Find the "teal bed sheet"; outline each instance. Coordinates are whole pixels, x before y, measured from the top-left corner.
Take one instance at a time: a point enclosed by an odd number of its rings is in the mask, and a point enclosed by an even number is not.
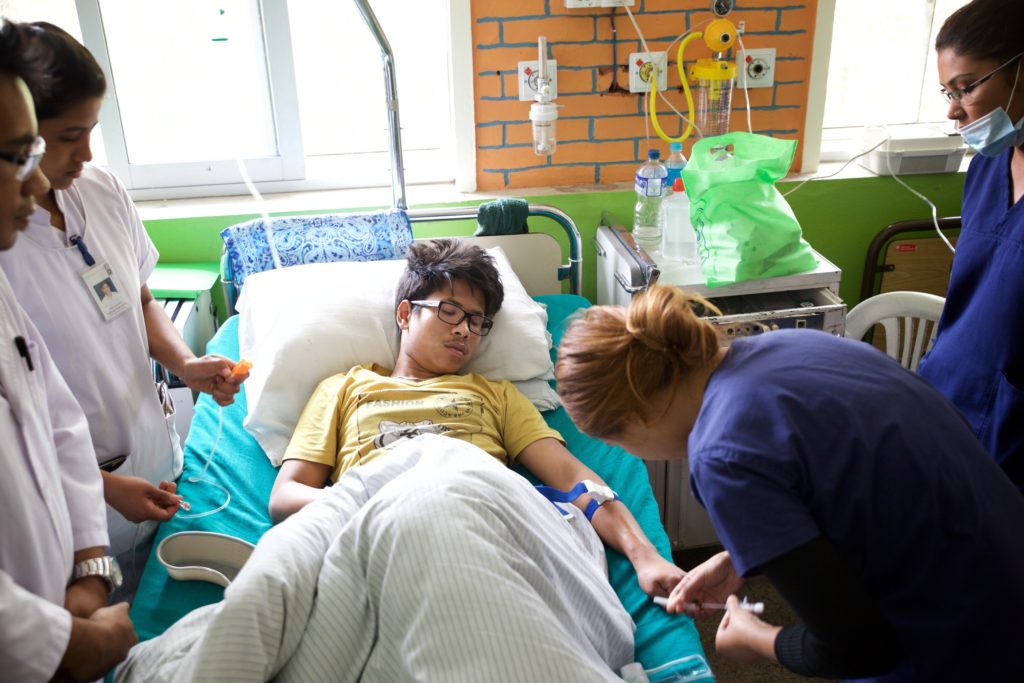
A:
[[[185,447],[185,465],[177,489],[191,505],[193,514],[215,508],[224,501],[225,492],[213,485],[188,481],[205,467],[221,420],[219,444],[205,477],[231,491],[230,505],[215,514],[191,518],[177,516],[160,526],[130,613],[141,641],[155,637],[191,610],[222,599],[223,588],[201,581],[184,582],[171,579],[154,554],[161,539],[181,531],[192,530],[225,533],[255,543],[271,525],[266,505],[277,472],[259,446],[241,425],[247,411],[244,388],[233,405],[221,410],[209,396],[200,396]],[[570,451],[600,475],[618,493],[661,554],[671,560],[670,542],[660,521],[658,507],[641,460],[579,432],[563,409],[544,413],[547,422],[561,433]],[[648,669],[691,655],[704,655],[697,631],[689,617],[668,615],[644,594],[627,559],[614,551],[608,551],[609,579],[637,626],[635,641],[636,658]],[[590,305],[585,298],[572,295],[552,295],[535,297],[548,307],[549,325],[556,346],[567,321],[579,309]],[[207,352],[238,358],[238,316],[227,320],[210,342]]]

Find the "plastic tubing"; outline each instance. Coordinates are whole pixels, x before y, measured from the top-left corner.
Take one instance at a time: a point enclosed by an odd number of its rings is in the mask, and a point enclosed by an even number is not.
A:
[[[669,143],[674,142],[682,142],[689,137],[693,129],[694,104],[691,91],[689,87],[683,63],[683,55],[686,45],[693,40],[703,37],[703,32],[697,31],[689,34],[681,41],[677,49],[677,67],[681,80],[688,109],[687,126],[683,133],[677,138],[670,137],[663,131],[658,120],[656,100],[658,92],[657,88],[658,74],[656,65],[654,67],[649,94],[649,116],[655,131],[660,138]]]

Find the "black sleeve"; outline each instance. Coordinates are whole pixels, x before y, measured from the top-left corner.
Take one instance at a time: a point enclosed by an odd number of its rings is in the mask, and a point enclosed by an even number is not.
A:
[[[789,669],[802,675],[835,678],[862,678],[881,674],[893,670],[899,661],[902,652],[891,627],[862,583],[826,538],[819,536],[809,542],[759,567],[804,623],[785,627],[777,636],[774,647],[779,662]]]

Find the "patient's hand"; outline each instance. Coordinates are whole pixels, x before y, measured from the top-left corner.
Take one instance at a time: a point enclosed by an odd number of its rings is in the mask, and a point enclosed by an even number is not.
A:
[[[686,575],[685,571],[663,558],[652,548],[650,553],[634,563],[635,568],[640,586],[648,595],[653,595],[667,596]]]
[[[666,609],[669,613],[683,613],[685,604],[690,603],[698,605],[696,609],[685,610],[692,615],[702,617],[708,616],[715,611],[702,609],[698,606],[705,603],[725,603],[728,596],[737,592],[745,582],[736,572],[727,551],[723,551],[694,568],[676,586],[669,598]]]
[[[226,406],[233,403],[235,394],[240,390],[240,386],[248,377],[250,373],[233,374],[232,370],[237,364],[230,360],[221,356],[209,354],[197,358],[193,358],[186,361],[181,378],[191,389],[210,394],[219,405]]]
[[[158,488],[142,478],[131,476],[120,476],[113,474],[103,473],[105,501],[128,520],[135,523],[147,520],[166,521],[174,515],[181,505],[182,497],[175,494],[176,484],[163,481]]]

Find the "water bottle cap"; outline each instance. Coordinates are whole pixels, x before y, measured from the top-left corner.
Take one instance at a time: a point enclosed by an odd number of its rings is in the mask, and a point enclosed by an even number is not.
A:
[[[660,159],[660,151],[656,149],[648,149],[648,159],[655,160]]]
[[[682,143],[680,142],[671,142],[670,145],[670,151],[682,151]]]
[[[683,192],[685,188],[684,189],[684,184],[682,178],[676,178],[673,182],[672,188],[673,192]]]

